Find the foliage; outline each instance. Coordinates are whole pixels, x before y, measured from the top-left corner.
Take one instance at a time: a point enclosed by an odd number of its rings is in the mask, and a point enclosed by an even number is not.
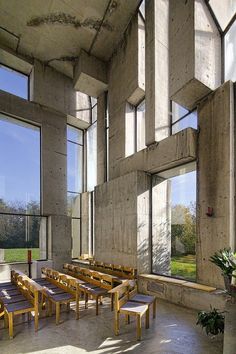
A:
[[[27,260],[27,248],[19,248],[15,249],[5,249],[4,254],[4,258],[5,262],[26,262]],[[32,248],[32,260],[36,260],[40,259],[40,249],[38,248]]]
[[[173,276],[182,277],[191,281],[195,281],[196,279],[196,259],[194,255],[186,255],[184,256],[176,256],[171,258],[171,275]]]
[[[224,318],[225,318],[223,314],[225,312],[219,312],[217,309],[213,308],[210,312],[200,311],[198,314],[198,319],[196,324],[202,326],[202,328],[205,328],[206,334],[218,335],[220,333],[224,333]]]
[[[214,253],[210,258],[209,260],[217,266],[222,270],[223,275],[230,276],[232,276],[233,271],[235,271],[236,269],[236,258],[230,248],[224,248],[224,249]]]

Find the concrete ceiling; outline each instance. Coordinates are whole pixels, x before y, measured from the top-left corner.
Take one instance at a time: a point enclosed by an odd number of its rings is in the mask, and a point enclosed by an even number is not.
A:
[[[73,75],[73,65],[82,49],[105,61],[109,60],[139,4],[141,0],[0,0],[0,45],[5,46],[17,53],[32,58],[36,58],[44,62],[72,78]]]

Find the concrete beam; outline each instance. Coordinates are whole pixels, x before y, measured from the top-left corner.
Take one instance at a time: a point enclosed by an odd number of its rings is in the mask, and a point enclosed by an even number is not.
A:
[[[115,178],[137,170],[143,171],[151,173],[156,173],[173,168],[179,165],[196,160],[197,158],[197,131],[191,128],[188,128],[180,132],[167,138],[156,144],[140,151],[131,156],[119,160],[111,171],[110,179]]]
[[[93,97],[97,97],[101,94],[108,89],[107,70],[106,63],[100,60],[94,56],[87,54],[83,49],[80,54],[78,62],[74,68],[74,86],[75,90],[77,90],[87,94]]]
[[[0,63],[9,67],[25,74],[28,75],[30,74],[33,67],[33,62],[25,59],[24,57],[18,55],[13,51],[3,46],[1,46],[0,49]]]
[[[221,38],[213,19],[210,14],[208,8],[203,0],[179,0],[177,1],[170,1],[170,24],[169,28],[170,34],[170,96],[172,100],[188,109],[192,109],[196,107],[197,102],[213,90],[220,86],[221,82]]]
[[[235,183],[234,170],[235,152],[234,121],[235,117],[234,108],[234,92],[232,82],[227,82],[218,89],[199,105],[198,110],[199,123],[200,131],[199,135],[197,172],[198,176],[198,195],[197,222],[198,228],[197,253],[197,281],[201,283],[218,287],[224,287],[221,271],[213,264],[209,261],[209,257],[215,252],[225,247],[235,247]],[[213,216],[210,217],[206,215],[208,207],[213,207]]]
[[[145,12],[146,16],[145,21],[146,29],[145,33],[146,37],[146,53],[145,62],[146,72],[145,85],[146,89],[145,98],[146,105],[145,122],[146,146],[166,138],[169,134],[169,64],[168,60],[169,50],[168,25],[169,7],[169,1],[165,0],[154,1],[156,0],[150,0],[145,2]]]

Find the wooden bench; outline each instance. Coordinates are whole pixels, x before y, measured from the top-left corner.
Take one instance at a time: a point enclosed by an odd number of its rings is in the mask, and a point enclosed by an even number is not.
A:
[[[68,312],[70,309],[70,303],[75,301],[76,305],[76,319],[79,319],[79,312],[80,284],[81,282],[77,279],[68,275],[61,273],[49,268],[42,268],[42,273],[46,278],[37,279],[37,283],[39,281],[43,288],[42,292],[43,294],[43,302],[45,298],[48,304],[47,309],[49,316],[53,315],[52,314],[52,305],[55,304],[56,312],[56,324],[60,324],[60,308],[61,304],[66,304]]]
[[[135,316],[137,324],[137,340],[141,340],[141,321],[143,316],[146,315],[146,328],[149,328],[149,305],[133,301],[130,301],[129,297],[129,293],[130,287],[129,281],[122,284],[111,290],[109,292],[114,294],[115,304],[115,334],[118,335],[120,327],[120,314],[124,314],[126,318],[126,322],[129,323],[129,316]]]
[[[99,309],[99,299],[102,305],[102,296],[109,296],[108,291],[113,288],[114,277],[110,275],[98,272],[85,268],[83,268],[69,264],[63,264],[63,268],[68,274],[73,276],[83,281],[85,283],[80,284],[80,291],[84,294],[85,300],[85,309],[88,305],[88,298],[89,296],[96,300],[96,315],[98,315]],[[113,309],[113,300],[111,297],[111,309]]]
[[[4,317],[5,327],[9,326],[9,336],[11,340],[13,337],[13,328],[14,316],[27,313],[30,315],[32,311],[34,314],[35,331],[39,330],[38,329],[38,325],[39,307],[38,308],[39,293],[42,289],[40,285],[39,285],[29,278],[23,273],[19,271],[12,270],[11,275],[11,283],[0,284],[0,299],[1,307],[4,312]]]

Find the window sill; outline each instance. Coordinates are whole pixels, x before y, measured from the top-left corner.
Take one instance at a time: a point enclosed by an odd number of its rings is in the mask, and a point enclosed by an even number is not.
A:
[[[207,292],[212,292],[216,290],[216,288],[212,287],[197,283],[186,281],[188,280],[183,280],[169,277],[161,276],[153,274],[140,274],[139,277],[147,280],[151,280],[155,281],[162,283],[169,283],[183,287],[191,288],[197,290],[199,290]]]

